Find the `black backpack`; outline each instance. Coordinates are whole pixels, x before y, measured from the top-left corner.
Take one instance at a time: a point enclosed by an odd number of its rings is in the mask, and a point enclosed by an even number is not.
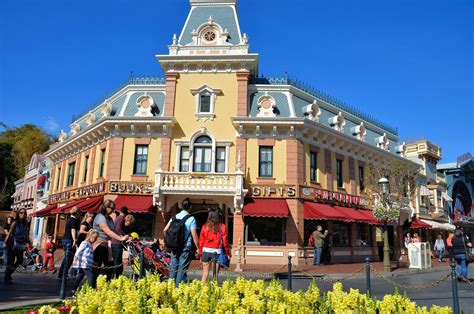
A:
[[[177,219],[176,216],[172,217],[169,228],[168,229],[164,241],[167,247],[173,250],[176,250],[184,248],[185,243],[188,239],[184,239],[185,227],[185,221],[192,216],[188,214],[181,219]]]

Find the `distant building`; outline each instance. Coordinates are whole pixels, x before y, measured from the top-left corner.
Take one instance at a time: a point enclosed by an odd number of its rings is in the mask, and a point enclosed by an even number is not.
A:
[[[420,165],[417,181],[417,191],[414,203],[414,215],[433,227],[430,229],[421,229],[421,237],[434,244],[436,236],[441,233],[445,238],[448,232],[454,230],[455,226],[450,222],[449,215],[449,197],[447,193],[447,185],[444,174],[438,172],[436,168],[438,163],[442,158],[440,147],[427,140],[420,140],[406,144],[405,157],[410,160]]]
[[[466,153],[459,157],[458,157],[456,162],[447,163],[438,165],[437,171],[445,176],[448,187],[448,194],[453,202],[451,202],[449,214],[452,220],[455,225],[464,229],[466,233],[470,234],[471,240],[474,235],[474,217],[473,213],[474,207],[474,158],[470,153]]]

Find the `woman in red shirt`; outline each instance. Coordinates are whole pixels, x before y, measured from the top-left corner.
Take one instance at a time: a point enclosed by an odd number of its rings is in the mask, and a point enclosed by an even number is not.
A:
[[[216,259],[222,251],[230,258],[231,255],[228,242],[226,226],[220,222],[219,209],[210,209],[209,212],[206,224],[202,227],[199,239],[199,246],[198,251],[203,267],[202,278],[202,282],[207,282],[209,269],[215,255],[216,255]],[[219,271],[219,263],[216,263],[216,277]]]

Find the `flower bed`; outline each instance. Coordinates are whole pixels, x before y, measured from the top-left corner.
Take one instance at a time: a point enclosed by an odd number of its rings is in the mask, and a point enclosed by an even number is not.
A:
[[[122,276],[107,283],[104,276],[98,277],[97,290],[86,286],[77,293],[74,299],[64,303],[75,313],[224,313],[399,313],[452,313],[451,308],[434,306],[429,310],[425,307],[420,307],[406,297],[399,294],[387,295],[381,300],[374,299],[353,289],[344,293],[342,283],[334,283],[333,290],[322,296],[315,282],[311,283],[307,291],[291,292],[283,288],[279,281],[274,280],[267,284],[262,280],[252,281],[240,278],[234,281],[229,279],[220,286],[215,281],[204,285],[199,281],[194,281],[188,284],[182,284],[179,288],[175,288],[173,281],[161,282],[158,276],[149,275],[138,281],[137,285],[130,279]],[[38,313],[59,313],[58,309],[43,306]]]

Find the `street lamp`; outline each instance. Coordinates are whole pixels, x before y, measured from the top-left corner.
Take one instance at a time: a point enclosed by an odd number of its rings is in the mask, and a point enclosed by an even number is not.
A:
[[[383,176],[378,182],[382,195],[381,203],[382,207],[382,211],[379,216],[384,223],[384,230],[383,235],[384,239],[383,256],[383,266],[385,272],[390,272],[391,270],[389,252],[390,251],[388,237],[387,223],[390,218],[390,208],[389,191],[390,193],[389,180]],[[385,216],[383,211],[386,211]]]

